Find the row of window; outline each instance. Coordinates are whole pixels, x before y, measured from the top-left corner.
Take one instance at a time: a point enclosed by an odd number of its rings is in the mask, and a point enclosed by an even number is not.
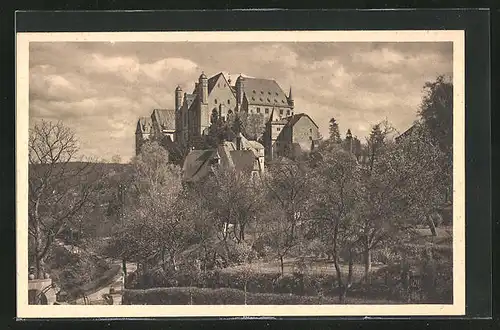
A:
[[[261,113],[261,110],[258,106],[256,109],[256,113]],[[269,108],[265,108],[265,114],[269,114]],[[280,109],[280,115],[283,115],[284,114],[284,110],[282,109]],[[289,116],[291,113],[291,111],[289,110],[286,111],[287,116]]]
[[[221,84],[219,83],[217,84],[218,88],[221,88]],[[224,89],[226,86],[225,82],[223,85]]]
[[[252,96],[251,98],[253,102],[254,101],[256,100],[255,97]],[[261,97],[258,99],[262,102],[264,101],[262,97]],[[267,102],[269,103],[272,101],[268,98],[267,97]],[[275,101],[273,102],[278,103],[278,100],[276,99],[273,100]],[[281,103],[285,104],[285,101],[283,100],[281,100]]]
[[[254,93],[252,94],[256,94],[256,90],[251,91]],[[268,93],[268,95],[271,95],[272,94],[269,90]],[[263,95],[265,93],[262,91],[259,92]],[[275,94],[277,97],[279,95],[276,91]]]

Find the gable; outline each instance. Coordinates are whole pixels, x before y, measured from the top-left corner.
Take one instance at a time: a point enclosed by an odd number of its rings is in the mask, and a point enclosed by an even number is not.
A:
[[[152,115],[152,119],[158,127],[159,131],[166,130],[175,130],[175,110],[171,109],[155,109]]]

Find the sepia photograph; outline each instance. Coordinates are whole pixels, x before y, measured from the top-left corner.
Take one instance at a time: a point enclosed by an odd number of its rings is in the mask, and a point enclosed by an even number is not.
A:
[[[465,310],[464,88],[463,31],[336,32],[278,31],[271,32],[59,33],[31,33],[18,36],[17,128],[18,186],[18,303],[26,315],[107,316],[233,315],[278,315],[463,314]],[[121,305],[106,311],[98,305]],[[57,305],[42,310],[37,305]]]

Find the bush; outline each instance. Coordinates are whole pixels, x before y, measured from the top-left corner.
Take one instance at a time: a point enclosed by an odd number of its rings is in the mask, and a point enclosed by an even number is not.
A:
[[[226,288],[222,289],[212,289],[188,287],[158,288],[143,290],[125,290],[123,298],[123,304],[130,305],[187,305],[191,304],[202,305],[243,305],[245,301],[245,293],[240,290]],[[260,305],[313,304],[337,304],[336,298],[318,297],[306,297],[287,294],[268,294],[261,293],[253,294],[247,293],[247,305]]]
[[[72,253],[63,247],[55,246],[51,252],[47,260],[47,265],[50,270],[51,276],[56,284],[66,291],[70,291],[76,288],[89,283],[97,279],[110,269],[109,265],[105,261],[94,256],[83,253]]]

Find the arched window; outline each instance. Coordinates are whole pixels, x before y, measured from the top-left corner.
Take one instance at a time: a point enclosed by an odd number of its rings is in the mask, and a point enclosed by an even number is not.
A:
[[[219,103],[218,102],[217,99],[214,99],[215,104]]]

